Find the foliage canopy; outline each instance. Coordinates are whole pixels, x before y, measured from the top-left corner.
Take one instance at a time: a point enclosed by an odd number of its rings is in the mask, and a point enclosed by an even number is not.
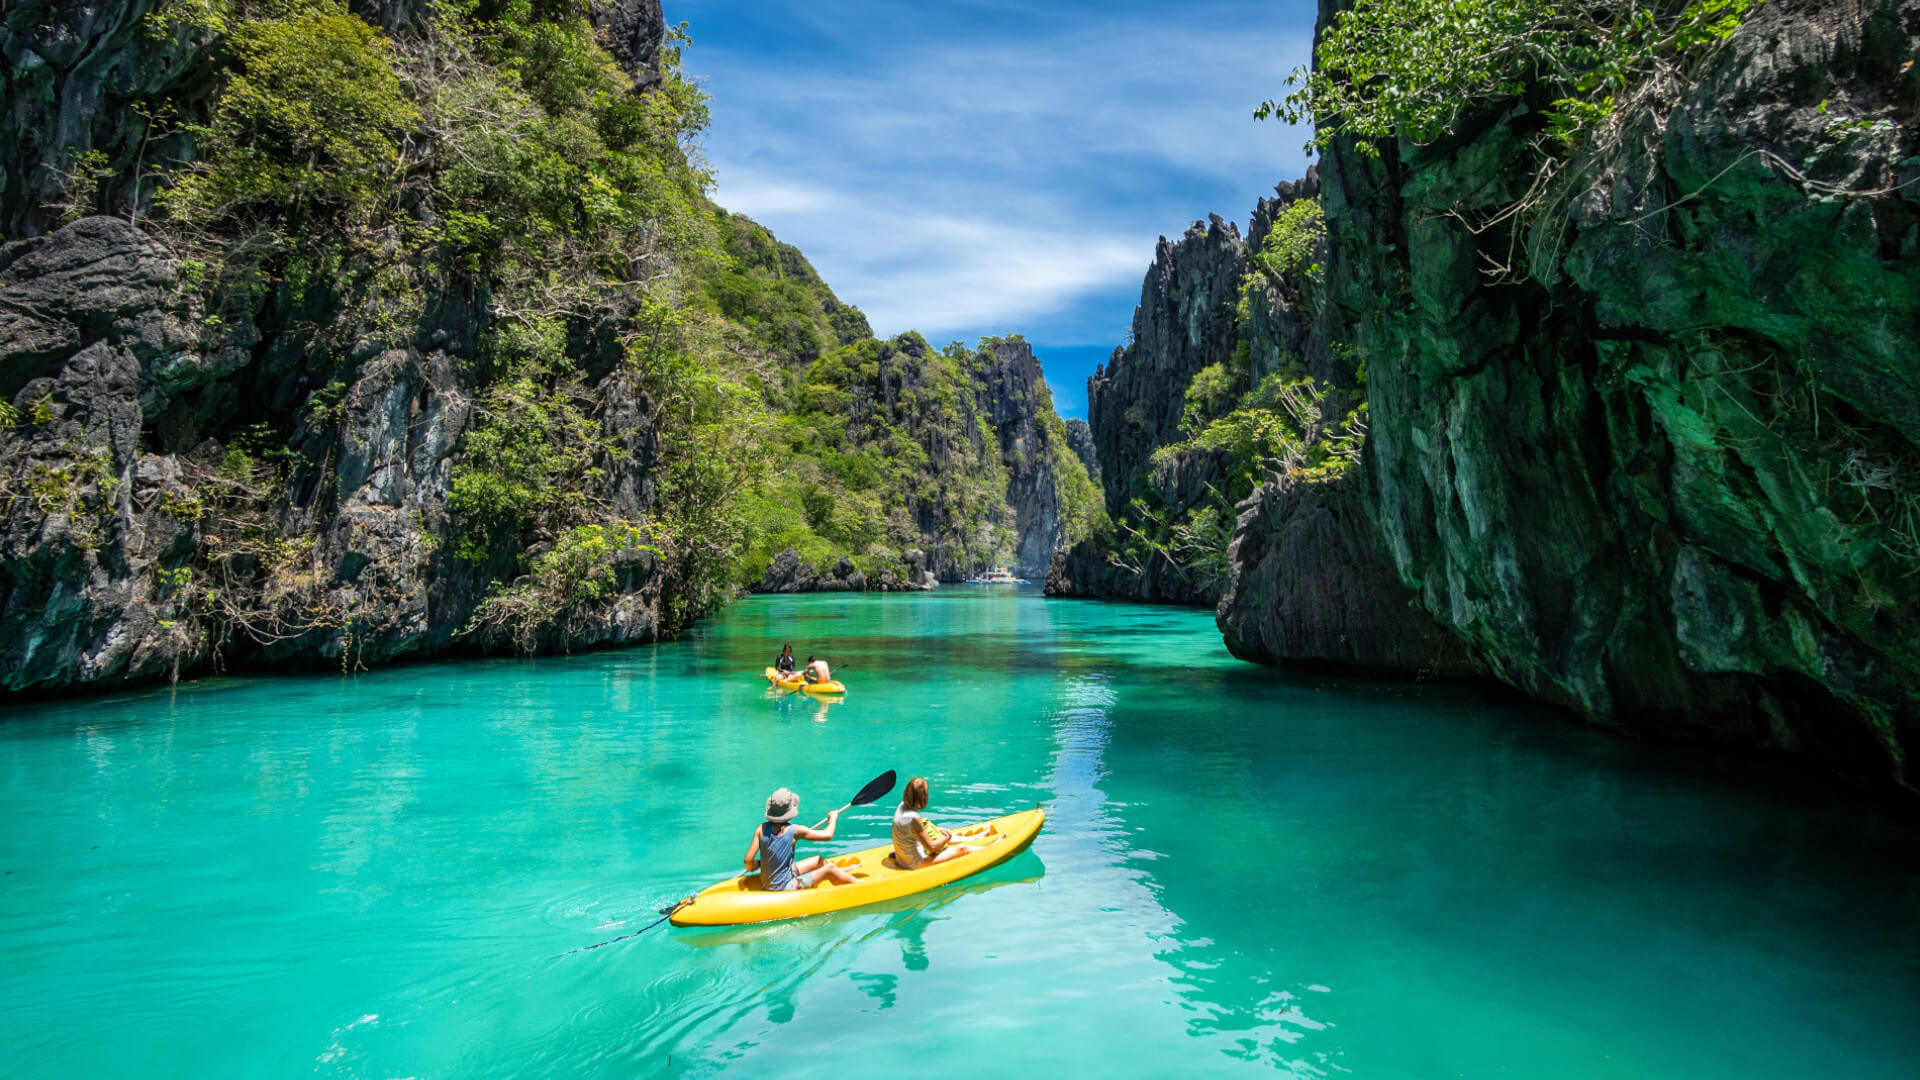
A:
[[[1572,4],[1559,0],[1360,0],[1334,17],[1316,45],[1313,69],[1295,69],[1286,82],[1293,92],[1260,105],[1255,116],[1314,125],[1308,152],[1326,149],[1336,138],[1351,138],[1363,153],[1378,154],[1381,143],[1398,137],[1427,144],[1454,132],[1462,116],[1546,86],[1555,95],[1549,113],[1552,135],[1564,145],[1575,142],[1611,118],[1617,104],[1663,76],[1682,56],[1730,36],[1758,0],[1599,0]]]

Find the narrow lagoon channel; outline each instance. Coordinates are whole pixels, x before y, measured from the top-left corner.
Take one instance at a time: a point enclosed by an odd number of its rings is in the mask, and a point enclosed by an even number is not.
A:
[[[1042,599],[1037,590],[947,588],[934,593],[755,597],[662,646],[548,659],[414,665],[343,676],[220,679],[114,697],[11,706],[0,728],[0,1031],[11,1077],[971,1076],[1007,1069],[1110,1076],[1910,1078],[1920,1053],[1920,835],[1820,786],[1781,784],[1785,767],[1636,745],[1477,690],[1284,674],[1230,659],[1207,611]],[[887,767],[932,780],[934,820],[952,825],[1042,804],[1049,821],[1030,851],[977,879],[878,907],[740,930],[657,930],[604,949],[559,955],[641,927],[659,907],[733,872],[768,791],[791,785],[811,822]],[[770,694],[757,674],[785,642],[829,657],[850,691],[841,704]],[[884,843],[891,800],[847,814],[832,851]]]

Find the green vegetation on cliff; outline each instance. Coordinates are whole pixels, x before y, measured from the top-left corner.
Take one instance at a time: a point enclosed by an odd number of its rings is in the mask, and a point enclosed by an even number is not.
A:
[[[347,664],[359,643],[384,633],[397,653],[435,634],[530,650],[670,633],[759,578],[773,552],[792,546],[820,566],[848,556],[877,575],[905,569],[913,549],[944,575],[1010,559],[1019,539],[1013,488],[1038,474],[1041,517],[1058,510],[1069,537],[1089,530],[1098,498],[1040,386],[998,414],[986,385],[997,341],[936,352],[914,335],[878,342],[858,309],[840,303],[798,251],[708,201],[709,178],[692,143],[709,121],[706,95],[680,73],[681,30],[617,60],[590,0],[443,0],[364,9],[341,0],[163,0],[142,23],[154,66],[193,71],[133,107],[145,127],[135,153],[71,147],[49,221],[113,213],[165,242],[168,316],[195,324],[159,392],[143,384],[142,446],[168,460],[157,511],[182,540],[134,567],[163,610],[175,663],[218,662],[224,646],[336,649]],[[24,461],[37,500],[73,519],[67,534],[93,552],[127,508],[109,489],[127,467],[56,446]],[[0,429],[38,439],[68,413],[8,401]],[[1014,424],[1033,424],[1039,440],[1012,439]]]
[[[1476,109],[1516,99],[1537,85],[1558,93],[1547,112],[1552,140],[1569,145],[1610,122],[1624,105],[1638,104],[1645,95],[1673,93],[1679,65],[1700,47],[1727,39],[1759,0],[1671,0],[1667,2],[1566,4],[1550,0],[1360,0],[1334,16],[1316,43],[1313,69],[1297,69],[1287,81],[1297,89],[1284,99],[1262,103],[1255,115],[1313,125],[1309,150],[1324,150],[1337,139],[1351,139],[1361,152],[1377,156],[1381,142],[1401,137],[1425,144],[1455,132],[1462,117]]]
[[[788,368],[775,393],[779,415],[770,444],[780,463],[773,481],[752,496],[751,547],[742,567],[753,576],[778,550],[795,547],[804,562],[822,568],[847,555],[867,574],[896,565],[905,549],[926,549],[935,565],[955,571],[1013,563],[1018,539],[1008,498],[1010,474],[980,391],[999,339],[985,338],[974,348],[957,342],[937,351],[915,333],[884,342],[868,339],[832,349],[810,366]],[[1048,424],[1048,466],[1057,485],[1067,537],[1077,539],[1092,529],[1101,497],[1067,443],[1044,382],[1026,407]]]
[[[1182,388],[1178,428],[1147,456],[1144,471],[1130,478],[1130,495],[1103,546],[1106,562],[1137,583],[1153,575],[1178,581],[1178,588],[1155,586],[1160,592],[1202,602],[1212,601],[1224,586],[1236,506],[1270,475],[1310,483],[1336,478],[1358,462],[1365,437],[1364,370],[1355,372],[1356,386],[1341,388],[1310,373],[1301,356],[1282,353],[1272,369],[1256,379],[1251,356],[1259,321],[1281,319],[1312,324],[1320,302],[1326,227],[1320,199],[1308,196],[1291,200],[1274,212],[1258,242],[1244,249],[1232,302],[1229,357],[1198,368]]]
[[[1331,201],[1323,332],[1370,357],[1367,483],[1339,504],[1268,498],[1241,532],[1236,574],[1251,587],[1222,605],[1221,625],[1242,655],[1289,661],[1321,655],[1293,598],[1348,579],[1301,549],[1331,535],[1329,506],[1369,529],[1327,549],[1377,553],[1384,598],[1402,596],[1433,620],[1460,661],[1607,724],[1803,752],[1852,775],[1913,789],[1920,603],[1920,392],[1916,392],[1916,151],[1920,30],[1900,0],[1555,4],[1362,0],[1323,19],[1314,65],[1287,106],[1313,122],[1340,197]],[[1415,670],[1446,651],[1421,645],[1392,662]]]
[[[686,331],[683,268],[714,257],[705,175],[685,147],[708,121],[704,94],[681,76],[672,39],[662,51],[660,85],[641,94],[596,40],[587,0],[452,0],[431,6],[425,26],[394,41],[336,0],[199,0],[163,5],[150,22],[156,39],[182,33],[208,38],[219,84],[203,114],[177,126],[196,148],[191,160],[164,170],[149,224],[184,257],[188,285],[203,292],[211,333],[238,317],[287,319],[305,327],[309,356],[409,348],[435,308],[469,290],[487,302],[467,361],[474,422],[462,441],[444,506],[454,519],[452,555],[499,576],[469,625],[529,647],[606,594],[606,567],[579,554],[609,544],[655,555],[666,562],[665,622],[675,626],[718,603],[729,592],[738,545],[723,506],[746,478],[738,436],[752,430],[753,397],[704,361],[703,334]],[[664,461],[651,500],[609,494],[609,473],[648,449]],[[645,396],[650,446],[628,445],[635,430],[606,431],[608,409],[629,393]],[[263,517],[300,487],[301,462],[283,450],[283,482],[257,486]],[[339,625],[352,615],[330,609],[275,618],[275,637]],[[308,420],[341,419],[322,398],[345,384],[335,379],[309,398]],[[204,582],[222,553],[203,544],[189,564]],[[218,620],[216,636],[259,624],[257,613]],[[611,338],[597,363],[579,341],[584,332]],[[267,434],[291,444],[301,427],[268,419]],[[231,582],[219,595],[245,597],[249,582]],[[196,606],[214,614],[211,586]]]

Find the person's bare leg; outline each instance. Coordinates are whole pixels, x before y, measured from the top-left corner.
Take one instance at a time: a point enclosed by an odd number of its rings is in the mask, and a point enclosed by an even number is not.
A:
[[[831,880],[837,884],[853,884],[856,880],[853,874],[844,868],[831,862],[823,863],[821,878]],[[815,884],[819,884],[820,880],[816,879]]]
[[[942,862],[968,854],[976,849],[966,844],[950,844],[932,858],[925,861],[922,865],[928,865]]]
[[[798,874],[812,872],[820,867],[825,861],[824,856],[814,856],[795,861],[793,865],[793,873]]]

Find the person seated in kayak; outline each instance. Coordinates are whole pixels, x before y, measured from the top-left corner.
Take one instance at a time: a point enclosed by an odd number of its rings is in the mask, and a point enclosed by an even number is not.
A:
[[[790,824],[798,812],[799,799],[790,789],[780,788],[767,799],[765,821],[755,830],[744,860],[746,870],[759,869],[763,889],[767,891],[797,891],[811,888],[825,881],[850,885],[856,880],[848,871],[817,855],[796,862],[794,858],[796,840],[829,841],[834,837],[840,810],[831,811],[824,831]]]
[[[832,680],[830,670],[825,661],[809,655],[805,671],[806,681],[810,683],[819,683]]]
[[[791,644],[786,644],[776,662],[774,670],[783,675],[790,675],[794,670],[796,664],[793,654],[793,648]]]
[[[928,782],[922,777],[914,777],[905,787],[900,805],[893,816],[892,833],[895,860],[904,868],[913,869],[946,861],[969,853],[975,849],[966,844],[954,843],[952,834],[937,827],[920,813],[928,806],[930,794]]]

